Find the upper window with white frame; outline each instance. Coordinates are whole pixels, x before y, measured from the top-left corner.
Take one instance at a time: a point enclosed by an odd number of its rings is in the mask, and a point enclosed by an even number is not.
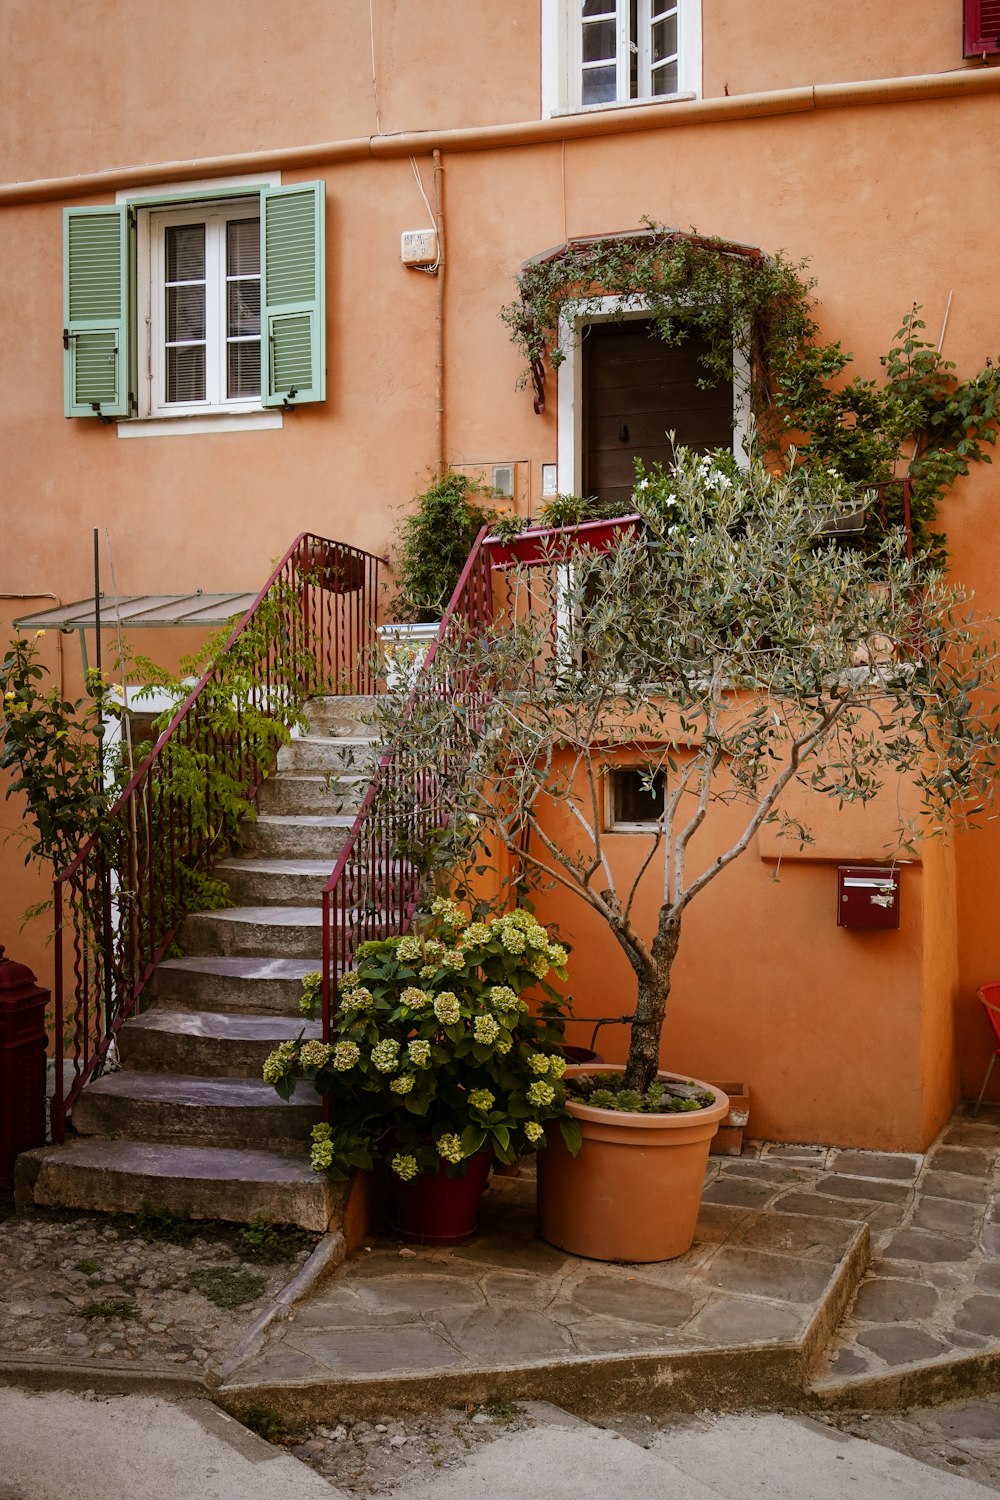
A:
[[[543,115],[700,94],[701,63],[701,0],[543,0]]]
[[[325,399],[324,183],[310,183],[141,195],[107,207],[66,209],[64,213],[64,287],[65,415],[74,417],[155,418],[230,415],[320,401]]]

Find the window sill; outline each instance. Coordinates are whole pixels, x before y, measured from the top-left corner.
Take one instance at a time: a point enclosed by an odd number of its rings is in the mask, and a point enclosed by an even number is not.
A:
[[[653,96],[634,100],[610,101],[606,103],[561,107],[550,112],[547,118],[560,118],[568,116],[594,114],[618,110],[627,110],[661,104],[668,105],[672,103],[696,100],[700,96],[693,92],[679,92],[674,94]]]
[[[118,420],[117,433],[119,438],[146,438],[274,429],[283,427],[283,412],[279,409],[258,409],[253,411],[204,413],[193,415],[163,416]]]

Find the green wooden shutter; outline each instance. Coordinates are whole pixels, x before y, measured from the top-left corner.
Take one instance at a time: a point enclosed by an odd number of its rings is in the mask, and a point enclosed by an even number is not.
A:
[[[70,417],[129,416],[128,243],[127,209],[123,206],[64,209],[64,319],[65,415]]]
[[[263,406],[294,405],[325,400],[325,250],[324,246],[325,182],[314,182],[261,190],[263,356],[267,377],[262,386]]]

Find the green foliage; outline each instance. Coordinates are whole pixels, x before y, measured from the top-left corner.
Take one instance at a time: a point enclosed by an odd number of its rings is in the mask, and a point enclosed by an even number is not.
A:
[[[243,1425],[269,1443],[277,1443],[285,1430],[279,1414],[275,1409],[263,1403],[255,1402],[248,1407],[242,1417]]]
[[[100,1262],[90,1258],[77,1261],[73,1268],[82,1274],[89,1275],[94,1273],[100,1270]]]
[[[183,1285],[186,1289],[196,1292],[219,1307],[226,1309],[233,1309],[256,1301],[265,1290],[267,1284],[265,1278],[255,1272],[225,1267],[204,1269],[192,1273],[185,1278]]]
[[[944,560],[944,536],[934,528],[938,506],[951,485],[977,462],[989,462],[1000,413],[1000,371],[990,363],[966,380],[921,334],[925,327],[916,305],[907,313],[888,353],[881,357],[883,378],[844,377],[854,359],[839,342],[819,343],[812,296],[815,283],[804,278],[805,265],[758,253],[736,253],[722,241],[680,234],[647,220],[647,233],[577,242],[555,257],[530,263],[516,277],[520,298],[500,314],[537,376],[546,357],[555,369],[566,356],[560,338],[604,310],[603,298],[619,298],[618,319],[640,308],[647,311],[659,336],[674,345],[694,331],[708,339],[704,382],[742,379],[741,370],[750,371],[750,395],[763,451],[775,459],[796,447],[798,464],[815,469],[834,469],[857,505],[872,486],[883,486],[877,499],[868,498],[865,530],[849,544],[875,554],[888,531],[904,523],[902,478],[912,481],[911,518],[914,549],[932,566]],[[557,524],[575,524],[581,517],[563,519],[556,501]]]
[[[714,1094],[698,1089],[692,1082],[686,1085],[655,1080],[643,1091],[624,1086],[624,1074],[611,1074],[602,1071],[596,1074],[573,1074],[567,1080],[567,1092],[569,1097],[592,1107],[615,1110],[623,1112],[652,1114],[690,1112],[714,1103]]]
[[[241,1253],[247,1258],[268,1263],[280,1263],[290,1260],[305,1249],[311,1249],[315,1242],[315,1236],[292,1225],[274,1223],[265,1215],[260,1215],[237,1231],[237,1238]]]
[[[187,1210],[175,1214],[164,1208],[144,1201],[133,1216],[121,1216],[121,1228],[148,1242],[163,1242],[177,1244],[188,1244],[202,1232],[203,1224],[192,1219]]]
[[[639,475],[633,498],[643,523],[603,555],[582,550],[569,568],[558,540],[550,567],[559,569],[559,629],[553,650],[553,590],[543,561],[507,575],[520,612],[514,622],[500,611],[480,637],[464,632],[439,647],[430,688],[413,704],[405,726],[408,753],[418,765],[437,769],[443,826],[478,831],[508,851],[513,887],[570,888],[602,919],[624,952],[637,981],[626,1086],[644,1095],[655,1075],[674,959],[689,903],[748,849],[765,824],[800,844],[810,841],[808,821],[783,809],[794,787],[844,803],[867,803],[907,782],[921,795],[923,817],[900,828],[887,860],[958,821],[973,827],[996,797],[1000,731],[994,705],[998,666],[995,635],[972,617],[962,591],[949,589],[920,556],[908,560],[905,536],[890,530],[871,556],[842,545],[825,530],[844,502],[845,484],[818,465],[791,463],[775,474],[755,459],[744,472],[728,454],[699,456],[681,449],[673,468]],[[649,779],[665,779],[664,805],[625,877],[608,856],[604,832],[604,777],[624,749]],[[643,918],[642,888],[659,894],[652,922]],[[384,737],[392,736],[395,704],[385,703],[379,723]],[[412,816],[403,788],[387,822]],[[464,695],[434,690],[437,683],[470,683]]]
[[[79,1316],[87,1320],[111,1320],[128,1321],[138,1317],[138,1308],[133,1300],[119,1298],[109,1298],[86,1303],[79,1311]]]
[[[403,518],[398,528],[394,559],[396,586],[395,612],[400,620],[428,624],[442,617],[481,526],[492,522],[496,512],[481,502],[492,492],[463,475],[450,472],[416,499],[416,509]]]
[[[300,1039],[279,1045],[265,1064],[264,1077],[287,1099],[300,1077],[331,1098],[331,1124],[314,1127],[312,1166],[340,1180],[382,1158],[404,1181],[445,1164],[450,1175],[464,1175],[470,1157],[488,1146],[503,1163],[542,1147],[546,1124],[565,1120],[561,1021],[558,992],[546,981],[550,972],[565,980],[567,953],[524,908],[484,921],[470,921],[455,901],[441,897],[433,903],[431,920],[417,932],[361,945],[353,970],[340,979],[335,1044]],[[538,1014],[531,1014],[524,993],[541,992]]]
[[[27,848],[25,864],[33,859],[61,870],[70,863],[82,841],[100,827],[108,803],[98,776],[98,749],[101,723],[118,713],[109,699],[107,685],[95,671],[87,674],[87,698],[66,701],[57,687],[42,690],[46,672],[38,660],[38,633],[33,637],[14,637],[0,666],[2,713],[0,720],[0,768],[13,773],[5,789],[6,799],[18,792],[24,796],[29,820],[22,828]]]
[[[989,364],[970,379],[959,380],[954,365],[920,335],[925,326],[915,305],[905,317],[889,352],[881,358],[883,379],[843,378],[853,359],[838,342],[822,346],[807,338],[790,348],[776,366],[774,418],[770,431],[775,447],[790,440],[797,445],[797,462],[813,469],[833,469],[857,496],[874,484],[888,487],[869,506],[866,528],[857,545],[877,553],[889,529],[904,524],[902,488],[893,482],[904,474],[912,482],[911,517],[914,549],[934,565],[944,560],[944,536],[933,529],[938,505],[955,480],[967,474],[971,463],[992,461],[985,445],[995,445],[1000,402],[1000,372]]]
[[[519,299],[502,309],[500,316],[531,366],[546,359],[557,369],[567,352],[560,341],[563,332],[604,311],[608,296],[620,299],[616,320],[641,307],[667,343],[678,343],[692,330],[707,339],[704,383],[736,378],[739,367],[750,368],[756,390],[769,388],[771,362],[784,349],[795,345],[814,328],[810,302],[811,284],[802,279],[803,266],[790,263],[780,254],[768,258],[758,252],[740,253],[720,239],[683,234],[646,219],[647,232],[571,243],[561,255],[528,263],[516,277]]]

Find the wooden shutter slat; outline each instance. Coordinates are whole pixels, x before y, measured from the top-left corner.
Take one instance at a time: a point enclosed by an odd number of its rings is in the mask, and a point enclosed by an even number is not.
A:
[[[261,197],[262,289],[262,324],[267,375],[262,397],[265,407],[325,400],[325,242],[324,238],[325,182],[314,182],[263,190]]]
[[[964,56],[969,57],[1000,54],[1000,0],[964,0]]]
[[[64,211],[64,406],[66,416],[128,416],[129,331],[128,326],[129,289],[127,212],[125,206],[109,206],[98,209],[68,209]]]

